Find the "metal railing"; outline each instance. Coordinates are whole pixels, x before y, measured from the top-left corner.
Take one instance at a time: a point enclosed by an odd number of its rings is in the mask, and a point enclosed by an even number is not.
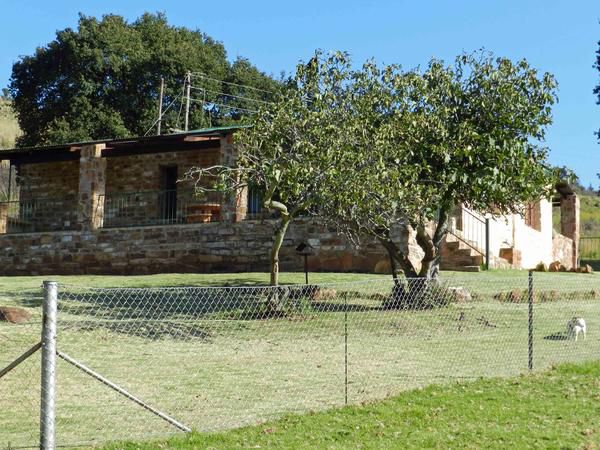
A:
[[[100,225],[105,228],[179,224],[203,223],[220,221],[222,198],[220,194],[213,192],[208,192],[198,196],[193,189],[180,189],[176,190],[146,191],[140,192],[124,192],[110,193],[100,197],[96,214],[101,216]]]
[[[41,198],[27,199],[4,202],[0,202],[0,232],[5,234],[50,231],[54,231],[71,230],[75,228],[77,223],[77,204],[75,195],[58,198]]]
[[[489,237],[490,231],[490,226],[489,219],[478,213],[463,207],[459,207],[450,215],[450,220],[455,220],[455,227],[450,226],[447,231],[456,238],[475,251],[483,256],[486,269],[489,269],[490,261]]]

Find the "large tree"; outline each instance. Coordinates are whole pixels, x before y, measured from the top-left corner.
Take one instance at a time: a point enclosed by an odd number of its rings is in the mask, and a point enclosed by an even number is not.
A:
[[[371,62],[355,73],[349,87],[354,93],[354,117],[343,130],[348,155],[356,164],[344,163],[342,175],[329,181],[329,200],[324,205],[323,218],[352,233],[376,235],[389,252],[393,268],[401,269],[407,277],[435,278],[439,270],[440,245],[446,233],[449,214],[456,205],[463,204],[482,213],[500,214],[521,212],[527,202],[547,196],[552,188],[555,174],[547,165],[547,149],[542,146],[546,128],[551,122],[551,106],[556,100],[556,83],[550,74],[539,74],[524,60],[514,63],[505,58],[494,58],[486,53],[459,56],[452,66],[433,59],[425,70],[403,72],[394,66],[380,69]],[[393,235],[395,229],[414,231],[417,243],[425,254],[417,264],[409,258],[407,246],[399,246]]]
[[[224,46],[202,32],[169,25],[164,14],[146,14],[130,23],[119,15],[106,15],[100,19],[80,15],[77,29],[68,28],[57,32],[54,40],[14,64],[9,86],[23,134],[18,140],[18,145],[27,146],[83,140],[143,135],[157,118],[159,89],[161,76],[165,81],[165,107],[175,100],[175,104],[166,114],[163,128],[182,126],[181,113],[181,98],[187,71],[200,78],[192,79],[195,89],[191,92],[197,101],[191,102],[190,129],[209,124],[216,125],[242,119],[245,112],[254,109],[255,101],[246,104],[231,96],[229,81],[239,81],[264,90],[252,92],[259,101],[276,88],[277,83],[243,59],[229,64]],[[228,109],[233,99],[238,101],[234,106],[242,109]]]

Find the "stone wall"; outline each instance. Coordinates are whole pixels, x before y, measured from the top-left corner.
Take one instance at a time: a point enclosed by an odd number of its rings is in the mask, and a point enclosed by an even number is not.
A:
[[[178,151],[172,151],[160,153],[133,155],[107,158],[106,179],[106,193],[153,191],[161,189],[160,180],[160,166],[178,166],[178,177],[182,178],[188,170],[195,166],[205,167],[219,163],[219,149],[218,145],[213,149]],[[193,189],[193,181],[180,182],[181,189]]]
[[[18,169],[18,181],[20,198],[24,200],[38,198],[58,198],[70,196],[77,197],[79,186],[79,160],[67,161],[25,164],[21,164]]]
[[[245,221],[231,224],[213,223],[187,225],[87,230],[6,235],[0,237],[0,275],[59,274],[146,274],[166,272],[222,272],[268,271],[269,264],[268,255],[272,237],[273,221]],[[303,257],[296,254],[295,248],[301,242],[309,242],[315,249],[315,255],[308,258],[309,269],[313,271],[358,271],[373,272],[377,266],[386,268],[387,256],[383,248],[374,240],[364,240],[359,251],[332,231],[324,229],[309,219],[292,224],[281,251],[281,271],[303,271]]]
[[[18,190],[20,203],[11,205],[7,218],[1,226],[6,232],[19,232],[26,231],[71,229],[75,227],[77,220],[77,198],[79,187],[79,161],[64,161],[58,162],[27,164],[21,164],[18,169]]]
[[[553,236],[552,247],[553,245],[553,261],[558,261],[562,263],[567,269],[571,269],[577,265],[576,261],[573,256],[574,245],[573,244],[573,240],[563,235],[558,233],[554,233]]]

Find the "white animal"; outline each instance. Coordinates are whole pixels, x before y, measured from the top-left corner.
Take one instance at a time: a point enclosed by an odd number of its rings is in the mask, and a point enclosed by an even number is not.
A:
[[[567,322],[567,336],[570,338],[574,337],[576,342],[579,334],[582,333],[585,340],[586,336],[586,323],[584,319],[579,317],[574,317]]]

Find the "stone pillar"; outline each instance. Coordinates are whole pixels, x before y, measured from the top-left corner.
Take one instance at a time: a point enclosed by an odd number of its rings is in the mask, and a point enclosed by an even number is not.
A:
[[[236,195],[224,196],[221,206],[221,220],[225,222],[239,222],[245,218],[247,207],[247,193],[245,189],[241,189]],[[233,134],[228,134],[220,138],[220,164],[226,166],[235,167],[237,163],[237,152],[233,143]]]
[[[105,148],[105,144],[93,144],[82,147],[80,154],[79,177],[78,208],[78,220],[79,228],[84,231],[94,230],[102,226],[104,213],[105,176],[106,168],[106,161],[101,155],[102,150]]]
[[[576,194],[566,195],[561,197],[561,234],[573,240],[573,254],[572,267],[577,267],[579,256],[580,218],[580,201]]]

